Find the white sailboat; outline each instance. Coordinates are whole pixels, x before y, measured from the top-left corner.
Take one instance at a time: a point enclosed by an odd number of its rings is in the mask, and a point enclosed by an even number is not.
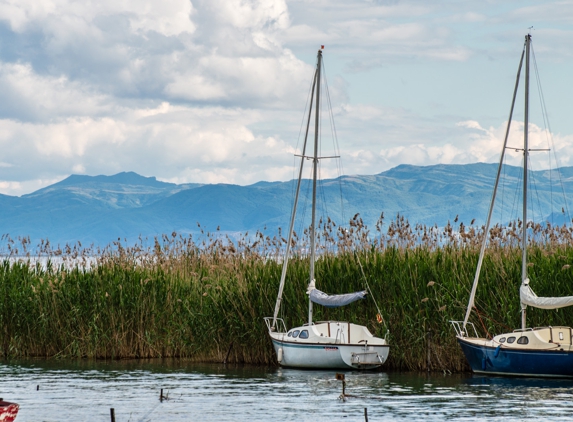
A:
[[[529,104],[529,69],[531,42],[530,33],[525,38],[524,48],[521,57],[506,134],[493,193],[477,268],[464,321],[453,321],[457,339],[473,371],[477,373],[518,376],[573,377],[573,329],[569,327],[558,327],[554,326],[527,328],[526,311],[528,306],[545,309],[556,309],[567,306],[573,305],[573,296],[565,297],[538,297],[530,286],[527,262],[527,209],[528,165],[529,153],[536,150],[530,148],[528,144]],[[519,290],[521,305],[521,328],[508,333],[499,334],[490,339],[479,337],[474,325],[468,321],[473,307],[482,264],[503,161],[507,143],[524,55],[526,60],[525,73],[525,108],[523,150],[523,189],[522,264],[521,285]]]
[[[365,297],[367,291],[338,295],[328,295],[318,290],[315,285],[315,270],[316,250],[315,239],[317,174],[318,162],[322,157],[318,157],[319,125],[319,110],[322,58],[322,50],[318,50],[317,64],[313,82],[304,146],[301,156],[301,161],[285,256],[277,298],[273,317],[264,318],[273,344],[279,365],[287,367],[325,369],[335,368],[346,369],[371,369],[382,365],[388,357],[389,347],[385,339],[373,336],[365,326],[354,324],[347,321],[335,321],[313,322],[313,302],[328,307],[344,306]],[[307,158],[312,160],[313,168],[312,213],[310,231],[310,264],[308,290],[309,300],[308,323],[298,327],[287,330],[283,319],[278,318],[282,298],[290,252],[304,162]],[[312,156],[305,155],[313,102],[315,97],[315,115],[314,152]]]

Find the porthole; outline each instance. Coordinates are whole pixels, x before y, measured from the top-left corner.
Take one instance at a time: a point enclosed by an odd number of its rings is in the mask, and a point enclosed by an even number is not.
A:
[[[518,345],[519,344],[523,344],[522,345],[530,343],[529,342],[529,341],[528,337],[524,336],[523,336],[521,337],[517,340]]]
[[[503,343],[507,340],[506,339],[505,337],[501,337],[499,340],[499,343]]]
[[[300,332],[299,330],[296,330],[292,332],[292,337],[294,338],[298,337],[298,336]]]
[[[516,338],[517,337],[512,336],[507,338],[507,343],[511,343],[510,344],[514,342],[515,342]]]
[[[309,335],[308,330],[302,330],[300,333],[299,338],[305,339],[309,338]]]
[[[292,336],[292,332],[288,332],[287,336],[290,337]]]

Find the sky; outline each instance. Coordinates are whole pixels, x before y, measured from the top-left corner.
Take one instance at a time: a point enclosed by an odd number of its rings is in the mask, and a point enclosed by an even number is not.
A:
[[[530,31],[549,124],[544,123],[537,86],[533,77],[530,136],[533,147],[553,142],[561,166],[573,165],[573,50],[569,44],[573,34],[573,1],[353,0],[0,0],[0,194],[20,196],[61,180],[72,174],[110,175],[129,170],[172,183],[229,183],[247,185],[261,180],[274,181],[293,179],[294,154],[301,149],[300,131],[319,47],[324,44],[324,64],[344,174],[376,174],[401,164],[426,165],[498,161],[525,35]],[[517,105],[510,144],[519,142],[517,129],[523,126],[523,106]],[[327,164],[320,168],[325,178],[338,175],[335,165]],[[510,161],[519,165],[520,157],[514,153]]]

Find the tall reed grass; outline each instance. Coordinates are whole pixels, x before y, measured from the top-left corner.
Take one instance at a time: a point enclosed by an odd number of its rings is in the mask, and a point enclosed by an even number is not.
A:
[[[155,240],[153,247],[127,246],[118,241],[104,249],[83,248],[80,244],[57,249],[44,241],[30,252],[29,239],[2,237],[4,258],[0,266],[0,356],[5,357],[96,358],[109,359],[165,357],[183,357],[201,361],[227,361],[272,365],[277,364],[262,317],[272,315],[281,271],[281,257],[286,241],[281,235],[270,237],[262,231],[236,239],[204,231],[200,237],[184,237],[175,233]],[[320,254],[316,266],[317,286],[328,293],[342,293],[365,288],[360,264],[390,330],[391,351],[386,369],[463,371],[467,368],[449,321],[463,318],[483,236],[483,227],[449,224],[444,228],[411,225],[401,216],[386,225],[382,216],[371,232],[357,214],[344,229],[331,220],[321,221],[318,237]],[[495,226],[489,231],[490,245],[485,259],[472,321],[486,336],[520,326],[519,282],[521,252],[519,246],[520,221],[505,226]],[[531,286],[541,297],[573,294],[573,233],[569,227],[530,225],[528,230]],[[304,323],[307,314],[308,230],[293,238],[294,253],[289,266],[281,313],[288,326]],[[348,320],[368,326],[372,333],[383,336],[386,328],[377,322],[375,302],[369,299],[336,310],[315,306],[315,320]],[[528,317],[529,326],[573,324],[573,310],[547,311],[529,308]]]

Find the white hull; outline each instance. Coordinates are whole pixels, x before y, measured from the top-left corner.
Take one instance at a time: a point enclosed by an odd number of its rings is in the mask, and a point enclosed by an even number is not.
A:
[[[307,326],[298,327],[283,333],[269,332],[280,365],[287,367],[317,369],[371,369],[381,366],[387,359],[390,350],[385,340],[372,336],[366,327],[345,322],[323,322]],[[293,338],[291,334],[297,331],[301,332],[305,329],[308,333],[308,338]]]
[[[289,231],[285,247],[285,255],[273,317],[264,318],[272,340],[279,364],[286,367],[325,369],[366,369],[375,368],[383,364],[388,356],[389,348],[385,340],[375,337],[363,326],[342,322],[332,321],[313,323],[313,302],[328,307],[345,306],[364,297],[370,289],[367,280],[363,273],[366,290],[353,293],[330,295],[320,291],[315,287],[316,237],[315,233],[318,165],[321,158],[335,158],[339,156],[319,157],[320,111],[320,97],[322,58],[322,51],[318,50],[317,64],[311,91],[307,126],[301,158],[299,173]],[[295,219],[302,179],[304,162],[312,158],[313,175],[311,224],[309,230],[310,245],[308,290],[309,300],[308,325],[287,330],[283,320],[278,317],[281,305],[291,247],[295,242],[293,238]],[[312,156],[306,154],[309,129],[313,107],[313,98],[315,102],[315,115],[314,148]],[[376,318],[381,320],[380,310]]]

